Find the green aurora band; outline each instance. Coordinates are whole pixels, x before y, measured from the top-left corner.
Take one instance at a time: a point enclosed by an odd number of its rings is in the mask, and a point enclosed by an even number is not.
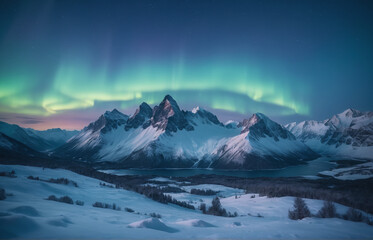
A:
[[[158,104],[167,92],[171,94],[182,104],[192,102],[212,108],[245,114],[251,112],[261,111],[279,115],[301,114],[306,116],[311,111],[305,102],[304,96],[307,96],[307,86],[295,83],[285,74],[279,74],[274,71],[270,74],[251,63],[237,63],[230,61],[219,60],[209,61],[196,61],[188,65],[183,57],[176,60],[168,61],[144,60],[123,64],[115,69],[106,62],[98,66],[91,64],[88,59],[77,61],[78,58],[67,58],[56,67],[51,75],[37,73],[37,69],[0,73],[0,111],[4,113],[16,113],[28,115],[38,115],[47,116],[69,110],[89,108],[94,107],[96,102],[119,102],[122,108],[132,107],[144,101],[150,104]],[[272,110],[267,109],[265,105],[272,105]],[[290,90],[297,90],[296,94]],[[273,111],[273,105],[277,110]],[[46,76],[50,79],[45,81]]]

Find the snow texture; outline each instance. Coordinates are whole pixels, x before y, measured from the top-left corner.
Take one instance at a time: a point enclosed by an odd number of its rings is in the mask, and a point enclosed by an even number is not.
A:
[[[240,190],[214,185],[189,186],[196,188],[219,190],[226,196],[220,198],[222,206],[231,212],[236,211],[240,216],[233,218],[220,217],[202,214],[200,210],[192,210],[169,204],[162,204],[151,200],[137,193],[125,190],[100,186],[99,180],[79,175],[66,170],[20,166],[0,165],[0,171],[8,171],[15,170],[17,178],[1,178],[0,187],[13,194],[0,202],[0,226],[1,238],[64,239],[80,239],[84,238],[95,239],[212,239],[273,239],[370,239],[373,234],[373,228],[365,223],[358,223],[335,218],[330,219],[308,218],[298,221],[288,220],[287,211],[292,207],[294,198],[290,197],[273,198],[261,197],[253,193],[246,194]],[[38,176],[43,179],[64,177],[77,182],[79,187],[55,184],[46,182],[27,179],[29,175]],[[58,196],[68,195],[74,200],[84,201],[84,206],[75,205],[45,200],[51,194]],[[91,207],[95,201],[110,203],[115,203],[123,209],[127,207],[135,210],[134,213]],[[323,204],[320,200],[305,199],[311,213],[316,214]],[[348,208],[336,203],[337,213],[344,213]],[[200,196],[187,193],[191,201],[200,201]],[[149,218],[149,214],[155,212],[161,215],[161,219]],[[210,199],[205,199],[205,204],[211,204]]]

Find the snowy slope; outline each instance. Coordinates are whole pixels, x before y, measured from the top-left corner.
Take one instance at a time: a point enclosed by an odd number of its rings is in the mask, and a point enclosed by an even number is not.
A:
[[[288,130],[292,132],[293,135],[302,140],[309,138],[320,138],[325,135],[328,130],[329,130],[330,126],[325,125],[325,121],[323,122],[319,122],[311,120],[312,121],[303,121],[298,124],[294,123],[291,123],[284,126],[288,129]]]
[[[317,239],[369,239],[373,234],[373,228],[365,223],[358,223],[335,218],[331,219],[306,218],[298,221],[288,220],[287,212],[293,205],[293,197],[270,198],[261,197],[257,194],[239,194],[237,199],[233,194],[239,193],[235,190],[217,185],[197,186],[205,189],[220,190],[228,193],[221,200],[222,206],[232,212],[237,211],[240,216],[233,218],[220,217],[202,214],[200,210],[192,210],[169,204],[168,205],[155,202],[139,194],[121,189],[100,186],[100,181],[73,173],[66,170],[19,166],[0,165],[0,171],[8,171],[15,170],[17,177],[13,178],[1,177],[0,187],[13,194],[0,202],[0,226],[1,238],[62,239],[178,239]],[[63,185],[27,179],[30,175],[44,179],[65,177],[78,183],[78,188],[71,185]],[[45,198],[52,194],[58,197],[68,195],[74,200],[84,201],[84,206],[73,205],[45,200]],[[91,207],[97,201],[108,203],[115,203],[123,209],[120,211]],[[314,215],[322,207],[322,201],[316,200],[304,199]],[[345,213],[348,207],[336,204],[338,213]],[[200,196],[191,194],[187,196],[192,202],[199,201]],[[149,214],[155,212],[161,215],[161,219],[150,218]],[[125,207],[133,209],[134,213],[123,211]],[[255,217],[258,213],[265,217]],[[205,199],[208,205],[210,200]]]
[[[228,129],[221,125],[218,125],[205,123],[206,119],[200,118],[197,115],[193,122],[194,131],[179,131],[171,135],[163,134],[156,143],[155,154],[161,154],[168,153],[173,158],[181,158],[194,159],[198,160],[192,165],[195,167],[208,167],[211,156],[211,153],[215,151],[215,149],[219,148],[231,137],[239,133],[239,130],[235,129]]]
[[[306,144],[313,150],[321,154],[330,156],[346,158],[351,158],[373,159],[373,112],[362,112],[352,109],[347,109],[347,110],[330,118],[323,121],[305,121],[298,124],[292,123],[284,126],[290,131],[299,139]]]
[[[66,144],[63,145],[55,150],[54,154],[65,157],[70,157],[74,159],[83,160],[93,159],[98,157],[97,152],[105,143],[102,139],[105,134],[112,132],[119,129],[124,130],[124,124],[128,121],[129,117],[115,109],[111,112],[107,111],[99,117],[96,121],[91,123],[76,135],[69,139]]]
[[[311,150],[303,143],[297,140],[290,132],[280,125],[274,122],[262,113],[256,113],[249,119],[244,120],[239,126],[243,129],[240,134],[229,139],[221,148],[217,149],[214,153],[217,159],[212,164],[213,167],[260,169],[263,168],[276,168],[298,163],[304,160],[310,160],[316,158],[318,155]]]

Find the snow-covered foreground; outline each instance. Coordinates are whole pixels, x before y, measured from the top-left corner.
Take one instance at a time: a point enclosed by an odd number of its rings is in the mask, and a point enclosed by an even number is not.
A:
[[[256,194],[244,194],[242,190],[216,185],[183,186],[187,193],[171,194],[176,198],[200,203],[202,201],[209,204],[213,196],[201,196],[189,194],[190,189],[194,188],[215,190],[220,192],[222,206],[232,212],[236,211],[240,216],[233,218],[218,217],[203,214],[198,210],[190,210],[178,206],[161,204],[134,192],[101,186],[99,180],[86,177],[61,169],[45,169],[33,167],[0,165],[0,171],[8,171],[15,170],[17,178],[0,177],[0,188],[4,188],[7,193],[13,194],[0,202],[0,238],[7,238],[13,237],[38,239],[45,238],[72,238],[76,239],[87,238],[154,239],[186,239],[195,238],[200,239],[233,238],[248,239],[252,238],[261,239],[275,238],[288,239],[314,239],[369,238],[373,237],[373,227],[366,224],[347,221],[340,219],[328,219],[308,218],[298,221],[288,220],[287,211],[293,206],[293,197],[272,198],[260,197]],[[76,182],[79,186],[57,184],[27,179],[31,175],[44,179],[55,178],[67,178]],[[63,196],[68,195],[74,200],[84,201],[84,206],[73,205],[52,201],[44,200],[50,195]],[[114,203],[121,207],[121,211],[107,209],[95,208],[91,205],[97,201],[107,203]],[[312,213],[316,213],[322,206],[322,201],[306,199],[306,201]],[[344,213],[348,208],[344,206],[337,205],[337,212]],[[162,219],[152,218],[148,215],[154,212],[161,215]],[[125,207],[133,209],[136,213],[124,212]],[[178,182],[168,182],[172,186],[177,186]],[[256,217],[258,213],[264,217]]]

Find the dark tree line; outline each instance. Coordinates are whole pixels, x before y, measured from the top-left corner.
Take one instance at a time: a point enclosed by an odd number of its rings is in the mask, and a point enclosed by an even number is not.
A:
[[[58,198],[54,195],[50,195],[46,200],[48,200],[60,202],[70,204],[74,204],[73,200],[68,196],[65,196]]]
[[[45,180],[47,179],[42,179],[38,177],[30,176],[26,177],[31,180],[43,181],[46,182],[58,184],[62,184],[67,185],[71,184],[76,187],[78,187],[78,184],[74,181],[70,180],[66,178],[55,178],[57,179],[52,178]]]
[[[373,220],[368,216],[363,215],[361,211],[353,208],[349,208],[345,214],[341,215],[336,212],[336,208],[333,202],[329,201],[324,201],[323,207],[319,210],[315,217],[324,218],[340,218],[351,221],[358,222],[364,222],[370,225],[373,225]],[[288,217],[293,220],[297,220],[313,216],[310,212],[308,207],[302,198],[297,197],[294,201],[293,210],[288,210]]]
[[[5,172],[0,172],[0,176],[5,177],[15,178],[18,176],[15,175],[15,171],[13,170],[9,172],[3,171]]]
[[[158,187],[145,186],[139,185],[141,186],[136,186],[134,190],[139,193],[146,196],[146,197],[150,198],[155,201],[166,204],[170,203],[173,204],[186,208],[194,210],[195,208],[194,206],[184,201],[179,201],[173,198],[169,195],[162,192],[163,189]]]
[[[0,188],[0,200],[5,200],[6,198],[6,193],[4,189]]]
[[[243,189],[250,193],[258,193],[263,196],[274,197],[290,196],[331,201],[338,203],[373,214],[373,179],[366,179],[350,181],[343,181],[331,178],[324,178],[316,180],[312,180],[301,178],[244,178],[228,176],[223,177],[214,175],[198,175],[200,176],[182,177],[175,177],[175,180],[182,182],[188,181],[191,185],[206,184],[218,184],[230,187]],[[32,157],[29,156],[25,157],[18,156],[14,157],[10,155],[8,156],[3,156],[1,160],[3,164],[13,164],[31,166],[66,169],[82,175],[98,179],[108,183],[114,184],[116,188],[121,188],[132,191],[136,191],[139,185],[144,184],[155,176],[135,176],[131,175],[119,176],[97,171],[87,163],[77,162],[61,158],[54,158],[52,162],[49,158],[43,158],[42,156]]]
[[[192,188],[190,193],[195,195],[210,196],[216,195],[216,194],[220,192],[218,191],[214,191],[210,189],[205,190],[201,189],[196,189]]]
[[[275,197],[291,196],[303,198],[316,199],[327,201],[330,201],[354,208],[360,209],[366,212],[373,214],[373,185],[373,178],[360,180],[346,181],[330,178],[325,178],[314,180],[294,177],[268,178],[242,178],[229,176],[225,176],[224,178],[214,175],[204,175],[202,176],[194,176],[186,178],[181,178],[177,181],[189,181],[193,184],[218,184],[235,188],[244,189],[248,193],[259,193],[260,196]],[[329,187],[333,185],[333,189]]]
[[[115,204],[116,203],[111,204],[100,202],[96,202],[91,205],[94,207],[99,208],[103,208],[115,210],[120,211],[121,209],[120,207]]]

